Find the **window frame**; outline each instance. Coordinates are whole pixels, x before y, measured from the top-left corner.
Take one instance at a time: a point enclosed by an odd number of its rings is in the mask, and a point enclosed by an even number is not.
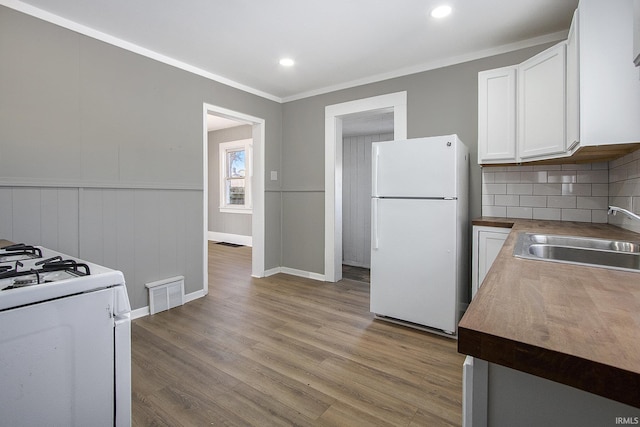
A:
[[[252,210],[251,184],[253,173],[252,165],[253,163],[252,139],[239,140],[221,143],[219,145],[219,162],[220,166],[219,175],[219,211],[222,213],[228,213],[251,214]],[[226,203],[228,199],[226,181],[231,178],[227,176],[228,169],[227,158],[227,152],[236,150],[245,150],[245,174],[244,178],[232,178],[235,179],[245,179],[245,184],[244,205]]]

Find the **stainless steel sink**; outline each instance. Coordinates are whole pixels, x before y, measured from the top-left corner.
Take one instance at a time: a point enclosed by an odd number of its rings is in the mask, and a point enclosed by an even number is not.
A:
[[[640,272],[640,242],[553,235],[526,233],[520,233],[514,249],[513,255],[522,258],[584,265],[629,271]]]

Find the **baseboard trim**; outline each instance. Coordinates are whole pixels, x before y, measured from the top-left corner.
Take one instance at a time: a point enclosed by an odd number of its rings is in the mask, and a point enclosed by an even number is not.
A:
[[[282,272],[282,271],[281,267],[277,267],[265,271],[264,273],[264,277],[268,277]]]
[[[187,294],[185,294],[185,298],[184,299],[185,303],[190,302],[192,301],[203,297],[206,296],[204,289]]]
[[[296,269],[285,267],[277,267],[265,271],[265,276],[263,277],[268,277],[280,273],[287,274],[300,277],[309,278],[315,280],[321,281],[325,281],[325,275]]]
[[[143,317],[148,316],[150,313],[150,306],[146,306],[141,308],[137,309],[131,311],[130,315],[132,320]]]
[[[144,306],[146,307],[139,308],[131,311],[130,315],[132,320],[150,315],[150,306]],[[204,290],[199,290],[188,294],[185,294],[184,301],[186,303],[190,302],[197,299],[205,296],[206,294]]]
[[[239,235],[235,234],[216,232],[208,231],[208,240],[212,241],[221,242],[225,242],[229,243],[238,244],[251,247],[252,245],[252,236]]]

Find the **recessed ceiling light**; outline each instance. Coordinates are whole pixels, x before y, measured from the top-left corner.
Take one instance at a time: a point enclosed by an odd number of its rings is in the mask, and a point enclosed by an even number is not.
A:
[[[443,18],[447,16],[452,13],[452,9],[450,6],[446,5],[442,5],[433,9],[431,12],[431,16],[434,18]]]
[[[279,64],[286,67],[290,67],[294,65],[295,63],[295,61],[293,59],[289,58],[282,58],[281,60],[280,58]]]

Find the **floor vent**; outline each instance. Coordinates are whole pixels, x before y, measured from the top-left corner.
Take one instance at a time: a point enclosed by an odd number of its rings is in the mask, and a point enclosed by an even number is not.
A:
[[[145,284],[145,285],[149,291],[149,297],[150,315],[170,309],[184,304],[184,276],[177,276],[174,277]]]

